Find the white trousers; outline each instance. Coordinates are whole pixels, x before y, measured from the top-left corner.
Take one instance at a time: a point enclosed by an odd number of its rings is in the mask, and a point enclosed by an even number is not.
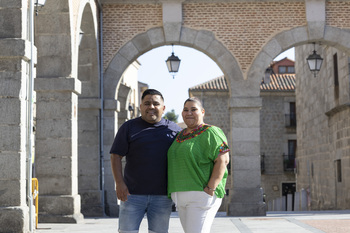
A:
[[[214,195],[213,197],[209,195],[203,191],[188,191],[184,192],[176,192],[171,194],[171,197],[177,208],[181,224],[183,228],[185,233],[209,233],[214,219],[217,212],[222,202],[222,198],[218,198]]]

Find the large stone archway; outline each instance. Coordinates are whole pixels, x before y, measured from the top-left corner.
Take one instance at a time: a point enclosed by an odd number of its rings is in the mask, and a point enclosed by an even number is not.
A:
[[[259,80],[252,79],[244,80],[242,72],[237,62],[231,53],[215,38],[214,34],[208,31],[200,30],[201,31],[183,27],[178,41],[174,42],[173,40],[167,41],[166,31],[161,27],[157,28],[153,28],[144,33],[138,35],[124,45],[117,53],[109,64],[105,72],[104,79],[104,97],[105,105],[105,117],[111,117],[107,121],[112,121],[116,122],[117,117],[116,106],[118,102],[117,96],[119,79],[126,68],[138,57],[144,53],[154,48],[171,43],[190,47],[198,50],[204,53],[214,60],[222,70],[226,77],[230,87],[230,93],[231,99],[229,108],[231,113],[231,127],[232,131],[228,137],[231,141],[232,151],[232,185],[230,193],[230,203],[228,209],[229,215],[264,215],[265,213],[260,186],[259,129],[259,110],[261,105],[261,101],[259,95]],[[106,147],[110,146],[117,129],[113,128],[109,127],[104,129],[104,138],[111,139],[104,142]],[[106,185],[107,192],[112,192],[114,196],[114,184],[113,179],[109,179],[110,183]],[[108,200],[110,207],[115,202],[115,198],[112,200]],[[112,107],[107,109],[106,106]],[[246,182],[248,178],[250,182]]]
[[[307,1],[306,5],[307,25],[293,28],[276,34],[261,47],[252,62],[244,72],[232,54],[215,36],[212,32],[205,30],[197,30],[182,26],[179,19],[172,21],[163,14],[163,26],[152,28],[143,33],[137,35],[122,46],[111,59],[105,71],[105,80],[104,84],[105,94],[105,106],[111,106],[105,109],[112,122],[117,116],[118,99],[117,88],[119,80],[126,67],[139,56],[153,48],[169,44],[184,45],[198,50],[204,53],[214,60],[222,70],[229,84],[230,96],[229,106],[231,131],[229,137],[233,149],[232,164],[232,186],[230,192],[230,202],[228,209],[228,215],[264,215],[265,211],[260,188],[260,131],[259,112],[261,105],[261,100],[259,96],[259,85],[261,81],[262,75],[269,64],[277,55],[289,48],[314,41],[322,41],[346,49],[347,41],[337,36],[347,34],[346,30],[342,30],[325,25],[324,15],[313,17],[314,9],[320,9],[324,11],[324,3],[313,4]],[[111,141],[105,141],[105,146],[108,148],[117,129],[115,127],[105,130],[105,138],[109,138]],[[163,2],[163,13],[169,6]]]
[[[35,152],[36,156],[35,169],[35,176],[39,181],[40,204],[39,209],[39,222],[69,222],[74,223],[84,220],[81,211],[81,197],[78,193],[78,145],[86,143],[86,138],[81,135],[78,143],[78,112],[85,111],[79,129],[84,132],[84,123],[95,115],[99,115],[99,106],[95,106],[99,101],[99,83],[97,46],[96,5],[91,1],[82,1],[78,4],[72,5],[70,1],[62,1],[58,2],[48,1],[38,15],[36,19],[36,26],[35,43],[38,48],[38,56],[37,77],[35,81],[35,90],[37,94],[36,114],[36,139]],[[85,38],[79,43],[80,27],[87,32]],[[94,144],[98,148],[99,143],[98,126],[96,127],[96,134]],[[83,168],[80,174],[82,178],[81,184],[87,175]],[[84,203],[86,203],[86,197],[90,193],[83,189]],[[97,107],[97,109],[89,111],[85,109]],[[100,188],[98,181],[96,185],[97,192]],[[80,12],[76,16],[71,12]],[[100,155],[97,150],[95,157]],[[84,73],[85,69],[90,71]],[[81,107],[77,109],[80,102]],[[80,151],[84,150],[83,145]],[[95,119],[97,125],[99,121]]]
[[[88,1],[80,6],[82,9],[80,21],[80,28],[77,45],[79,46],[78,54],[78,78],[81,82],[81,93],[78,99],[78,192],[81,197],[81,210],[84,216],[104,216],[104,206],[103,177],[102,173],[103,161],[100,142],[101,134],[101,128],[100,124],[102,115],[101,110],[101,96],[99,68],[98,39],[97,21],[95,13],[97,9]]]

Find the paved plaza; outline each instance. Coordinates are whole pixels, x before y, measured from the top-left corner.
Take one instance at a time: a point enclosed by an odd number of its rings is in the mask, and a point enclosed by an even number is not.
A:
[[[226,214],[221,212],[217,214],[210,233],[311,233],[350,233],[350,210],[343,211],[319,211],[297,212],[268,212],[266,216],[252,217],[238,217],[226,216]],[[82,233],[108,233],[117,232],[118,218],[85,218],[83,223],[75,224],[47,224],[39,223],[37,233],[57,233],[61,232]],[[178,215],[175,211],[171,216],[170,223],[169,233],[183,233]],[[145,218],[141,223],[140,233],[147,233],[147,222]]]

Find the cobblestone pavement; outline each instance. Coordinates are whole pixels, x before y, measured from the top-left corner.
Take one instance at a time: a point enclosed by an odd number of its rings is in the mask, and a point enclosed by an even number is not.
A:
[[[252,217],[238,217],[226,216],[226,214],[221,212],[217,214],[210,233],[311,233],[350,233],[350,210],[343,211],[331,211],[285,212],[268,212],[266,216]],[[85,218],[82,223],[74,224],[49,224],[39,223],[38,228],[35,232],[42,233],[61,233],[65,232],[76,233],[108,233],[117,232],[118,218]],[[177,214],[176,212],[171,215],[169,233],[183,233],[183,231]],[[140,229],[140,233],[144,233],[148,232],[146,219],[143,219]]]

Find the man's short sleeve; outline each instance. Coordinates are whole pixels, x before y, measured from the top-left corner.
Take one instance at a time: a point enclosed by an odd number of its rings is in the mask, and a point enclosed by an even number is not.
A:
[[[128,122],[126,122],[119,128],[113,143],[110,152],[112,154],[117,154],[121,156],[125,156],[128,152],[129,148],[129,140],[128,131],[129,126]]]

